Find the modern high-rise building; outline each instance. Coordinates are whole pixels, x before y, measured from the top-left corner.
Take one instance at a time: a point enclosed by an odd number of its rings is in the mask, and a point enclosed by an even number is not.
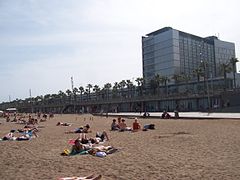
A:
[[[209,77],[215,78],[221,76],[220,64],[228,62],[233,57],[235,57],[235,47],[234,43],[219,40],[216,36],[211,36],[204,38],[194,35],[177,30],[170,27],[166,27],[150,33],[142,37],[142,45],[143,67],[143,76],[147,81],[153,78],[157,73],[161,76],[166,76],[171,77],[175,74],[179,74],[182,73],[186,74],[191,75],[195,69],[199,68],[201,64],[205,63],[204,64],[207,69],[206,71]]]

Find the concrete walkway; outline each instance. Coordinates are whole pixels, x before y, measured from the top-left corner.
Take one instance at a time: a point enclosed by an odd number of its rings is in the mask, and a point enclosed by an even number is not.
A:
[[[195,119],[240,119],[240,113],[216,113],[198,112],[179,112],[179,114],[180,118]],[[139,114],[141,113],[126,112],[122,112],[124,113],[110,113],[107,115],[112,116],[127,116],[138,117],[142,117],[143,115],[143,113]],[[150,112],[150,118],[160,118],[162,114],[162,112]],[[174,113],[173,112],[169,112],[169,114],[173,117],[174,117]]]

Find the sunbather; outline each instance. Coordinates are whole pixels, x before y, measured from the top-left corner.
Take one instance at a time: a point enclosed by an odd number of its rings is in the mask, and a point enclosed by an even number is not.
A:
[[[135,132],[141,129],[141,127],[140,123],[139,123],[137,118],[136,117],[134,123],[133,121],[133,126],[132,131]]]
[[[14,140],[14,136],[15,138],[14,133],[16,131],[11,130],[11,131],[2,137],[2,140]]]
[[[92,131],[89,130],[90,128],[89,124],[86,124],[86,126],[78,128],[77,129],[65,132],[66,133],[88,133]]]
[[[71,124],[69,123],[58,122],[56,125],[57,126],[71,126]]]
[[[146,124],[145,126],[144,124],[143,131],[145,131],[149,129],[155,129],[155,124]]]
[[[38,130],[35,126],[31,126],[27,125],[23,128],[22,129],[18,129],[18,132],[26,134],[29,134],[30,136],[35,135],[33,136],[37,137],[39,136],[35,133],[39,131]]]
[[[82,144],[80,139],[77,139],[76,138],[75,143],[72,147],[71,154],[75,154],[80,153],[83,151],[91,149],[90,148],[90,147],[83,144]]]
[[[127,126],[124,119],[123,120],[122,118],[121,123],[119,123],[119,127],[120,131],[130,131],[131,129],[131,127],[127,127]]]
[[[119,126],[116,122],[116,119],[113,119],[111,126],[111,130],[114,131],[115,130],[119,130]]]
[[[19,141],[26,140],[30,140],[31,139],[31,135],[29,134],[24,134],[20,136],[15,136],[14,132],[17,132],[15,130],[11,130],[10,133],[7,134],[1,139],[5,141],[8,140],[15,140]]]
[[[109,140],[108,133],[107,135],[106,131],[101,132],[103,133],[97,132],[96,134],[96,138],[101,138],[99,139],[101,143],[103,141],[106,140],[108,141]]]
[[[91,176],[81,177],[71,177],[59,178],[59,180],[100,180],[102,176],[100,175],[95,176],[93,175],[89,175]]]
[[[85,133],[81,133],[81,135],[75,140],[79,140],[82,144],[87,144],[91,143],[92,144],[99,144],[101,142],[106,141],[104,140],[108,141],[109,139],[109,137],[107,133],[105,132],[107,131],[102,131],[104,132],[98,132],[96,133],[96,137],[92,138],[87,138]]]

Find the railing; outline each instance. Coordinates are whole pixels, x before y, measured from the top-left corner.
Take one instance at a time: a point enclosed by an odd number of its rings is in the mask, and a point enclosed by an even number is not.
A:
[[[158,101],[173,100],[184,99],[203,98],[207,97],[207,93],[203,92],[196,93],[184,92],[178,93],[164,94],[164,93],[152,95],[136,96],[126,97],[128,96],[122,97],[121,96],[115,97],[111,97],[111,96],[107,99],[101,98],[96,96],[91,99],[82,99],[81,97],[73,98],[68,97],[62,98],[56,98],[48,100],[43,100],[39,102],[30,101],[26,102],[22,101],[18,102],[12,102],[4,103],[0,104],[0,109],[4,110],[10,107],[15,107],[19,109],[40,108],[47,108],[64,107],[68,105],[83,106],[93,105],[106,104],[128,103],[133,102],[137,102]],[[222,95],[226,93],[229,95],[239,94],[240,92],[240,88],[237,89],[228,91],[225,92],[221,90],[217,90],[212,92],[210,90],[209,96],[211,97],[218,96]]]

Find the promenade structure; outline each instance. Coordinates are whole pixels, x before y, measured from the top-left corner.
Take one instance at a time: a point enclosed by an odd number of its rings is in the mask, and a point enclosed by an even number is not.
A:
[[[143,74],[143,78],[147,81],[153,79],[155,75],[160,74],[158,75],[164,76],[173,77],[174,75],[183,73],[184,74],[192,75],[194,70],[200,67],[203,62],[206,66],[206,73],[207,77],[212,78],[216,78],[222,76],[220,65],[229,62],[230,59],[235,57],[235,47],[234,43],[224,41],[220,40],[215,36],[211,36],[203,38],[195,35],[177,30],[170,27],[166,27],[150,33],[142,37]]]

